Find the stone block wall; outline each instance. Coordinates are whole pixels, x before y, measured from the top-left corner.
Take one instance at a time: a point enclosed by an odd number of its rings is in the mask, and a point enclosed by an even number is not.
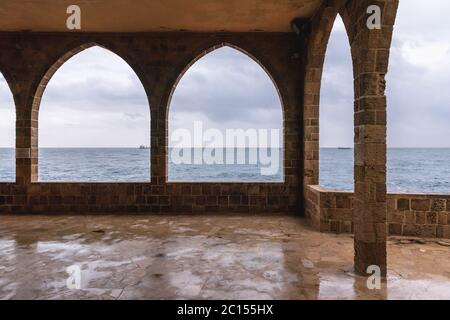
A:
[[[5,213],[128,213],[260,213],[300,213],[304,202],[301,194],[302,178],[299,174],[303,157],[301,129],[304,71],[304,39],[292,33],[192,33],[186,32],[152,33],[0,33],[0,69],[13,93],[16,109],[16,183],[0,183],[0,212]],[[278,89],[283,110],[284,142],[284,183],[168,183],[167,169],[168,135],[168,115],[171,96],[178,81],[185,71],[197,60],[213,50],[223,46],[230,46],[248,55],[264,68]],[[139,77],[148,97],[151,127],[151,176],[148,183],[43,183],[38,181],[38,140],[40,100],[48,82],[61,65],[77,53],[94,45],[102,46],[124,59]]]
[[[36,183],[26,187],[15,184],[2,184],[0,186],[0,213],[130,213],[150,213],[154,214],[173,213],[185,214],[218,213],[288,213],[296,207],[297,197],[289,195],[289,190],[282,185],[274,184],[229,184],[213,183],[209,184],[197,183],[169,183],[160,185],[147,183]]]
[[[402,236],[408,236],[430,238],[450,238],[450,194],[388,194],[387,230],[389,235]],[[309,186],[307,192],[306,198],[307,206],[306,214],[311,224],[318,230],[322,232],[343,233],[353,233],[353,212],[354,194],[351,192],[342,192],[326,190],[318,186]]]

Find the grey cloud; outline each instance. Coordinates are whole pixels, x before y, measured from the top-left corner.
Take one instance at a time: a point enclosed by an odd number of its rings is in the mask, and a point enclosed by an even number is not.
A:
[[[145,118],[143,114],[139,113],[124,113],[124,115],[125,117],[130,119],[133,120]]]
[[[103,106],[109,110],[122,111],[130,107],[146,105],[148,109],[148,101],[143,87],[139,82],[133,81],[133,85],[127,86],[119,86],[112,83],[105,83],[94,76],[86,78],[85,82],[63,86],[59,85],[52,88],[52,81],[50,81],[44,93],[41,105],[44,109],[46,104],[58,106],[63,106],[67,108],[73,108],[77,109],[90,108],[94,106],[101,110]]]
[[[353,104],[354,95],[352,65],[350,47],[347,36],[343,28],[338,29],[335,27],[330,38],[327,50],[322,81],[320,107],[320,143],[321,147],[351,146],[353,143]],[[342,23],[340,20],[336,23]]]
[[[413,64],[405,58],[405,44],[411,43],[426,46],[430,43],[446,43],[450,37],[450,24],[447,17],[450,7],[449,0],[436,0],[433,6],[422,0],[401,1],[395,29],[391,53],[390,69],[387,78],[388,116],[388,144],[395,147],[420,146],[450,147],[450,89],[450,71],[437,67],[431,70],[427,65]],[[224,126],[237,123],[257,127],[278,127],[282,119],[279,99],[271,81],[262,69],[245,55],[228,48],[224,48],[215,51],[199,60],[184,76],[177,87],[170,108],[171,118],[177,113],[198,114]],[[85,112],[92,117],[100,117],[105,120],[100,124],[108,132],[114,132],[110,139],[123,137],[129,134],[124,128],[129,128],[131,123],[137,127],[148,123],[149,113],[148,101],[139,79],[119,57],[103,56],[93,50],[76,57],[77,65],[65,69],[59,78],[55,75],[44,94],[40,116],[50,117],[59,109]],[[349,44],[345,31],[340,28],[333,32],[329,45],[323,79],[321,101],[321,146],[344,146],[353,144],[353,90],[352,67]],[[10,93],[0,76],[0,108],[4,108]],[[59,134],[49,129],[48,136]],[[182,117],[177,122],[182,124]],[[448,54],[450,61],[450,48]]]
[[[4,110],[8,110],[15,111],[15,107],[13,99],[12,93],[6,81],[1,73],[0,74],[0,109]]]
[[[422,45],[432,41],[448,41],[450,37],[450,25],[440,12],[447,12],[444,8],[450,9],[449,1],[441,2],[443,9],[433,13],[417,9],[428,5],[422,1],[411,0],[407,3],[401,3],[393,38],[389,71],[387,78],[388,116],[388,144],[392,147],[450,147],[450,125],[450,90],[447,89],[450,83],[450,74],[440,67],[429,70],[427,66],[414,65],[408,62],[404,55],[404,46],[407,41],[419,41]],[[348,41],[344,32],[335,30],[330,40],[322,85],[321,106],[321,146],[353,145],[353,90],[352,67]],[[430,25],[423,22],[430,21]],[[417,19],[419,13],[421,18]]]
[[[270,78],[258,64],[243,54],[233,49],[225,47],[215,51],[204,57],[191,67],[181,80],[175,91],[170,108],[171,112],[199,112],[205,115],[212,121],[221,122],[233,121],[238,118],[242,121],[258,124],[262,124],[258,120],[258,113],[262,110],[269,112],[275,112],[281,116],[281,104],[275,87]]]
[[[137,110],[145,110],[149,113],[148,100],[144,89],[138,77],[128,65],[118,56],[105,49],[94,47],[81,52],[70,59],[64,64],[60,68],[50,80],[43,95],[41,103],[41,112],[61,108],[79,110],[87,110],[94,112],[108,113],[112,112],[116,113]]]

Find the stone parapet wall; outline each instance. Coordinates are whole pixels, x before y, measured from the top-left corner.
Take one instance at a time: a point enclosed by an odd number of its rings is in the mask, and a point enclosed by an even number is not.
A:
[[[450,194],[388,194],[387,198],[388,204],[387,223],[388,235],[421,237],[432,238],[450,238]],[[317,186],[308,186],[306,194],[306,215],[311,224],[318,230],[322,232],[345,233],[353,233],[353,208],[354,194],[351,192],[343,192],[327,190]]]
[[[258,183],[254,184],[224,183],[169,183],[161,185],[146,183],[35,183],[27,187],[14,184],[0,184],[0,213],[128,213],[178,213],[182,214],[221,213],[282,213],[293,212],[297,205],[297,197],[283,184]]]

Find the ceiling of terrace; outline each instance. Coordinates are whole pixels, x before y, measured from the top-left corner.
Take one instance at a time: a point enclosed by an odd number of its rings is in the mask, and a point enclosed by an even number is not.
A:
[[[0,31],[67,32],[66,23],[68,15],[66,11],[68,6],[74,4],[81,8],[81,32],[150,32],[173,31],[214,32],[252,32],[256,31],[275,32],[291,32],[290,23],[296,17],[303,18],[312,16],[322,1],[318,0],[77,0],[0,0]]]

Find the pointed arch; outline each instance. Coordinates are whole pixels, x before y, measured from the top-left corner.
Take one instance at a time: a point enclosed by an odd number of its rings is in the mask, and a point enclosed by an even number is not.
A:
[[[352,49],[352,44],[354,40],[355,32],[345,1],[334,0],[323,3],[311,21],[311,33],[308,38],[308,46],[305,69],[304,96],[304,108],[303,131],[304,146],[303,165],[303,184],[304,194],[309,185],[319,185],[320,149],[320,120],[319,122],[321,87],[325,57],[331,33],[337,17],[341,17],[346,33],[347,42]],[[353,76],[357,66],[353,50],[351,50]]]
[[[353,190],[354,162],[353,146],[354,140],[354,96],[353,73],[351,50],[343,21],[338,14],[332,28],[325,55],[321,85],[320,96],[319,116],[321,125],[319,129],[320,145],[319,181],[321,186],[329,189],[349,191]]]
[[[68,50],[55,60],[51,61],[43,70],[43,75],[34,82],[34,93],[32,97],[32,112],[38,114],[41,99],[47,85],[52,77],[59,69],[63,65],[74,56],[90,48],[97,47],[102,48],[119,57],[130,67],[144,85],[144,89],[147,90],[146,80],[138,65],[135,64],[121,54],[113,50],[104,44],[97,42],[86,42],[78,45]],[[147,96],[150,97],[150,92],[146,92]]]
[[[188,64],[179,75],[173,87],[169,100],[166,116],[168,134],[173,131],[175,118],[170,119],[174,114],[174,108],[186,108],[183,119],[185,125],[193,126],[198,120],[206,122],[205,129],[212,129],[222,133],[221,146],[225,145],[226,129],[242,129],[246,132],[255,128],[247,128],[252,122],[245,118],[245,112],[250,112],[253,108],[258,109],[265,104],[257,100],[259,95],[266,94],[269,108],[260,113],[259,117],[263,118],[265,113],[276,110],[274,116],[280,138],[277,142],[279,155],[279,170],[276,177],[262,177],[255,174],[251,177],[239,172],[232,174],[223,172],[224,166],[213,165],[218,171],[214,174],[198,178],[188,174],[184,179],[179,175],[174,175],[175,164],[171,162],[169,149],[167,161],[169,162],[167,175],[170,181],[239,182],[273,181],[279,182],[284,180],[283,160],[284,156],[284,110],[282,96],[278,87],[269,71],[254,57],[239,47],[226,43],[221,43],[205,50]],[[243,63],[253,74],[240,74],[239,70],[230,70],[237,63]],[[182,102],[183,98],[177,99],[177,92],[185,93],[184,89],[188,84],[185,79],[190,83],[188,102]],[[225,67],[220,59],[225,59],[227,54],[230,58],[229,65],[220,71],[219,67]],[[224,91],[230,85],[236,85],[229,94],[220,96],[220,91]],[[237,76],[241,78],[232,83],[223,82],[224,78]],[[188,165],[182,168],[185,174],[191,172]],[[219,111],[222,106],[221,119],[213,114]],[[166,135],[168,148],[171,148],[171,139]],[[201,85],[193,77],[196,72],[200,79]],[[258,85],[262,84],[266,90],[258,91]],[[271,124],[267,120],[267,124],[259,124],[268,129]],[[208,165],[204,165],[204,169],[196,165],[196,170],[203,171]],[[237,111],[233,112],[232,107],[239,107],[240,116]],[[229,125],[234,121],[234,127],[225,127],[225,122]],[[227,100],[231,100],[234,102],[225,106]],[[249,84],[248,80],[253,77],[254,82]],[[241,92],[246,85],[248,92]],[[236,123],[240,123],[241,127],[236,127]],[[241,81],[241,86],[235,84]],[[204,143],[201,148],[207,147]],[[221,174],[227,177],[221,178]],[[217,86],[221,86],[220,90]]]
[[[206,56],[213,52],[222,48],[230,48],[235,50],[245,55],[256,63],[264,70],[267,75],[271,80],[276,90],[280,100],[284,117],[284,107],[283,96],[280,91],[278,84],[272,73],[259,59],[248,51],[240,47],[229,42],[221,42],[204,50],[193,59],[192,59],[182,68],[175,81],[171,89],[168,101],[168,106],[166,115],[166,119],[168,117],[170,109],[172,97],[180,81],[184,76],[191,68],[194,64]]]
[[[40,113],[39,120],[40,124],[39,137],[39,181],[85,181],[89,182],[108,181],[150,181],[149,149],[139,150],[139,145],[150,146],[150,111],[147,94],[139,77],[131,66],[119,56],[103,47],[91,43],[79,47],[67,53],[50,68],[38,88],[33,107],[35,114]],[[57,149],[43,149],[48,147]]]

